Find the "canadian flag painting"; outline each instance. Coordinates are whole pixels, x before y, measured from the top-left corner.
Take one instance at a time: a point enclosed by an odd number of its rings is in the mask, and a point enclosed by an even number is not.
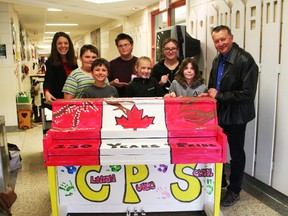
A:
[[[165,112],[164,100],[148,100],[140,99],[136,100],[128,99],[118,99],[117,101],[113,100],[107,99],[103,108],[103,113],[101,135],[102,138],[127,138],[131,139],[140,138],[163,138],[167,137],[167,131],[165,117]]]
[[[146,164],[165,163],[178,164],[199,163],[226,162],[226,137],[223,133],[221,128],[217,125],[216,100],[209,98],[187,97],[181,97],[177,98],[122,98],[88,99],[60,100],[53,102],[52,127],[44,141],[45,160],[47,165],[57,163],[56,158],[60,161],[58,153],[65,156],[67,160],[62,158],[60,166],[66,163],[71,163],[68,158],[73,155],[74,165],[86,165],[90,163],[89,160],[94,157],[92,165],[123,164]],[[77,155],[81,155],[81,159],[77,159]]]

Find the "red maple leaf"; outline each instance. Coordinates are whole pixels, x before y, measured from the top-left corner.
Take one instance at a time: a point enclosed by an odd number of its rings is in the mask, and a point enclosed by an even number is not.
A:
[[[143,109],[141,110],[138,109],[135,104],[134,104],[131,110],[128,110],[126,114],[127,114],[127,117],[123,115],[120,117],[116,117],[117,126],[118,125],[122,125],[124,129],[125,128],[133,128],[133,130],[137,130],[139,128],[147,128],[151,123],[152,125],[155,118],[156,117],[148,117],[147,115],[143,117],[142,118],[143,113]]]

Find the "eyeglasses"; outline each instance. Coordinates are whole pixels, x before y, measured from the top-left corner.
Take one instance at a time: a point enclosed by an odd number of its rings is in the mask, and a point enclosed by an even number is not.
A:
[[[123,45],[119,45],[116,47],[121,48],[125,48],[131,45],[132,44],[121,44]]]
[[[173,52],[177,50],[178,50],[178,49],[174,47],[175,48],[164,48],[164,51],[173,51]]]

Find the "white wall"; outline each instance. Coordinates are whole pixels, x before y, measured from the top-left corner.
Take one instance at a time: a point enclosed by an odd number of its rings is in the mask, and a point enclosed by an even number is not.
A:
[[[114,59],[119,56],[119,54],[118,49],[117,49],[115,44],[115,40],[118,35],[119,34],[123,32],[123,26],[121,25],[116,28],[112,29],[110,29],[108,37],[109,39],[108,38],[109,49],[108,56],[105,57],[109,60],[109,61],[113,59]],[[113,45],[114,43],[114,47]]]
[[[0,86],[0,101],[2,102],[0,105],[0,115],[5,115],[5,120],[6,126],[18,126],[17,117],[16,100],[16,96],[19,91],[30,91],[30,80],[28,76],[23,76],[21,69],[21,65],[26,64],[29,68],[29,73],[32,74],[38,72],[32,69],[34,59],[32,59],[31,46],[27,38],[26,56],[30,55],[30,60],[21,61],[20,54],[19,20],[17,15],[12,6],[6,3],[0,3],[0,44],[6,44],[7,58],[0,59],[0,69],[1,73]],[[16,55],[14,59],[12,44],[12,37],[11,22],[13,22],[15,31]]]
[[[0,28],[0,44],[6,44],[6,48],[7,58],[5,59],[0,59],[0,69],[1,73],[0,86],[0,93],[1,91],[0,98],[1,103],[0,106],[0,115],[4,115],[5,119],[6,126],[13,125],[17,125],[17,119],[16,104],[15,100],[17,91],[18,91],[17,66],[14,62],[12,48],[11,28],[10,23],[10,9],[8,4],[4,3],[0,3],[0,21],[1,19]]]

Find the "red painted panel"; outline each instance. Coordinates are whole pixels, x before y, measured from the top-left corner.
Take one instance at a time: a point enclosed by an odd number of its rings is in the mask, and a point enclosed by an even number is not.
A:
[[[60,100],[53,102],[52,128],[99,128],[102,124],[102,103],[103,99],[99,99],[95,100],[91,99],[77,99],[73,100]]]
[[[222,163],[226,162],[226,151],[227,139],[221,128],[217,125],[216,100],[209,98],[185,97],[177,98],[129,98],[136,105],[145,102],[145,105],[140,111],[145,112],[145,106],[149,107],[149,101],[153,102],[153,107],[159,100],[159,113],[155,113],[155,119],[160,112],[165,114],[164,123],[166,127],[159,128],[160,132],[164,131],[163,143],[163,151],[159,151],[165,160],[175,164],[208,163]],[[103,112],[103,107],[113,105],[113,104],[104,102],[103,99],[77,99],[73,100],[58,100],[53,103],[53,129],[49,130],[43,141],[45,165],[55,166],[88,165],[101,165],[101,133],[103,113],[110,115],[115,115],[115,113],[109,111]],[[151,155],[153,149],[144,151],[142,150],[143,143],[147,144],[155,142],[149,135],[151,134],[149,127],[145,127],[142,134],[148,137],[141,137],[141,143],[137,143],[137,139],[133,138],[133,145],[140,145],[132,150],[135,152],[131,155],[129,151],[123,151],[123,157],[128,161],[132,158],[134,154],[141,158],[147,154]],[[118,134],[125,131],[125,136],[123,136],[120,141],[123,146],[131,137],[132,133],[136,133],[136,130],[130,130],[120,127],[114,132]],[[116,104],[125,102],[125,99],[115,99]],[[109,154],[109,148],[105,147],[105,154]],[[104,157],[106,165],[110,157]],[[155,163],[155,157],[151,157],[151,162]],[[167,152],[167,142],[171,150]],[[111,149],[111,158],[115,158]],[[113,140],[113,136],[111,136],[108,140]],[[165,105],[163,109],[163,99]],[[149,164],[148,158],[146,163]],[[122,158],[120,155],[116,157]]]

